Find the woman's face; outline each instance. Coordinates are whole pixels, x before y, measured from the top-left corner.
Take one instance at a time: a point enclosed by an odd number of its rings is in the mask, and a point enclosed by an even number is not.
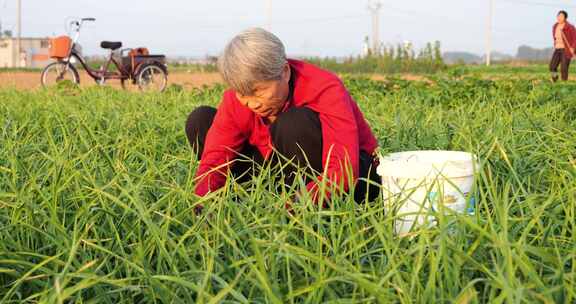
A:
[[[261,117],[275,117],[282,109],[288,98],[289,92],[290,68],[288,64],[286,64],[279,80],[273,80],[256,82],[254,85],[254,92],[251,97],[243,95],[237,92],[236,96],[240,103],[248,108]]]
[[[558,23],[562,23],[561,24],[565,23],[566,19],[564,15],[565,14],[559,14],[558,13],[557,18]]]

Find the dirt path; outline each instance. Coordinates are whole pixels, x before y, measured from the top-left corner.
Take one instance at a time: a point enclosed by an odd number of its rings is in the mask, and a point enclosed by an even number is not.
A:
[[[9,71],[7,72],[0,72],[0,88],[14,87],[14,88],[26,90],[40,88],[40,72],[16,71]],[[210,85],[221,82],[221,78],[218,73],[191,73],[183,71],[179,71],[168,74],[169,84],[177,84],[182,86],[186,89],[201,87],[204,85]],[[81,86],[94,86],[95,82],[83,72],[80,70]],[[424,76],[406,74],[401,77],[407,80],[425,80]],[[371,75],[370,78],[377,80],[383,80],[387,77],[384,75]],[[111,80],[108,84],[114,87],[119,87],[119,81]]]
[[[40,87],[40,72],[12,71],[8,72],[0,72],[0,88],[13,87],[19,89],[35,89]],[[220,82],[221,79],[218,73],[198,73],[176,72],[169,74],[168,79],[169,79],[168,83],[181,85],[187,89],[209,85]],[[80,70],[80,82],[82,86],[91,86],[95,85],[95,82],[83,72]],[[110,80],[109,84],[114,87],[119,87],[119,81]]]

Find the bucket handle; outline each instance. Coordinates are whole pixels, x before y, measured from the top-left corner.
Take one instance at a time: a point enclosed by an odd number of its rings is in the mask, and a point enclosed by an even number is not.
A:
[[[405,161],[408,162],[409,162],[410,159],[414,157],[416,157],[417,160],[418,158],[419,157],[415,154],[410,155],[409,157],[407,157]]]

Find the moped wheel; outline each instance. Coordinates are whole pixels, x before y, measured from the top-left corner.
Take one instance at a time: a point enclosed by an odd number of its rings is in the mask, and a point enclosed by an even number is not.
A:
[[[144,92],[162,92],[166,88],[167,82],[167,73],[163,68],[158,65],[154,64],[149,64],[142,67],[138,73],[136,77],[136,82],[140,90]]]
[[[70,81],[76,84],[80,84],[80,78],[77,70],[72,64],[63,62],[54,62],[45,67],[41,75],[41,83],[43,87],[49,87],[54,85],[60,82],[66,81]]]

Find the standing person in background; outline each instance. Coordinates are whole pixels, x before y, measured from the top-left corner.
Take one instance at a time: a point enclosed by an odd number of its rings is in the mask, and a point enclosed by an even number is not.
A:
[[[566,81],[568,78],[569,67],[571,59],[574,55],[574,48],[576,45],[576,30],[573,25],[567,21],[568,17],[567,12],[562,10],[557,15],[557,22],[553,27],[554,51],[550,64],[550,70],[552,74],[552,81],[555,82],[558,80],[558,67],[560,64],[561,76],[562,80]]]

